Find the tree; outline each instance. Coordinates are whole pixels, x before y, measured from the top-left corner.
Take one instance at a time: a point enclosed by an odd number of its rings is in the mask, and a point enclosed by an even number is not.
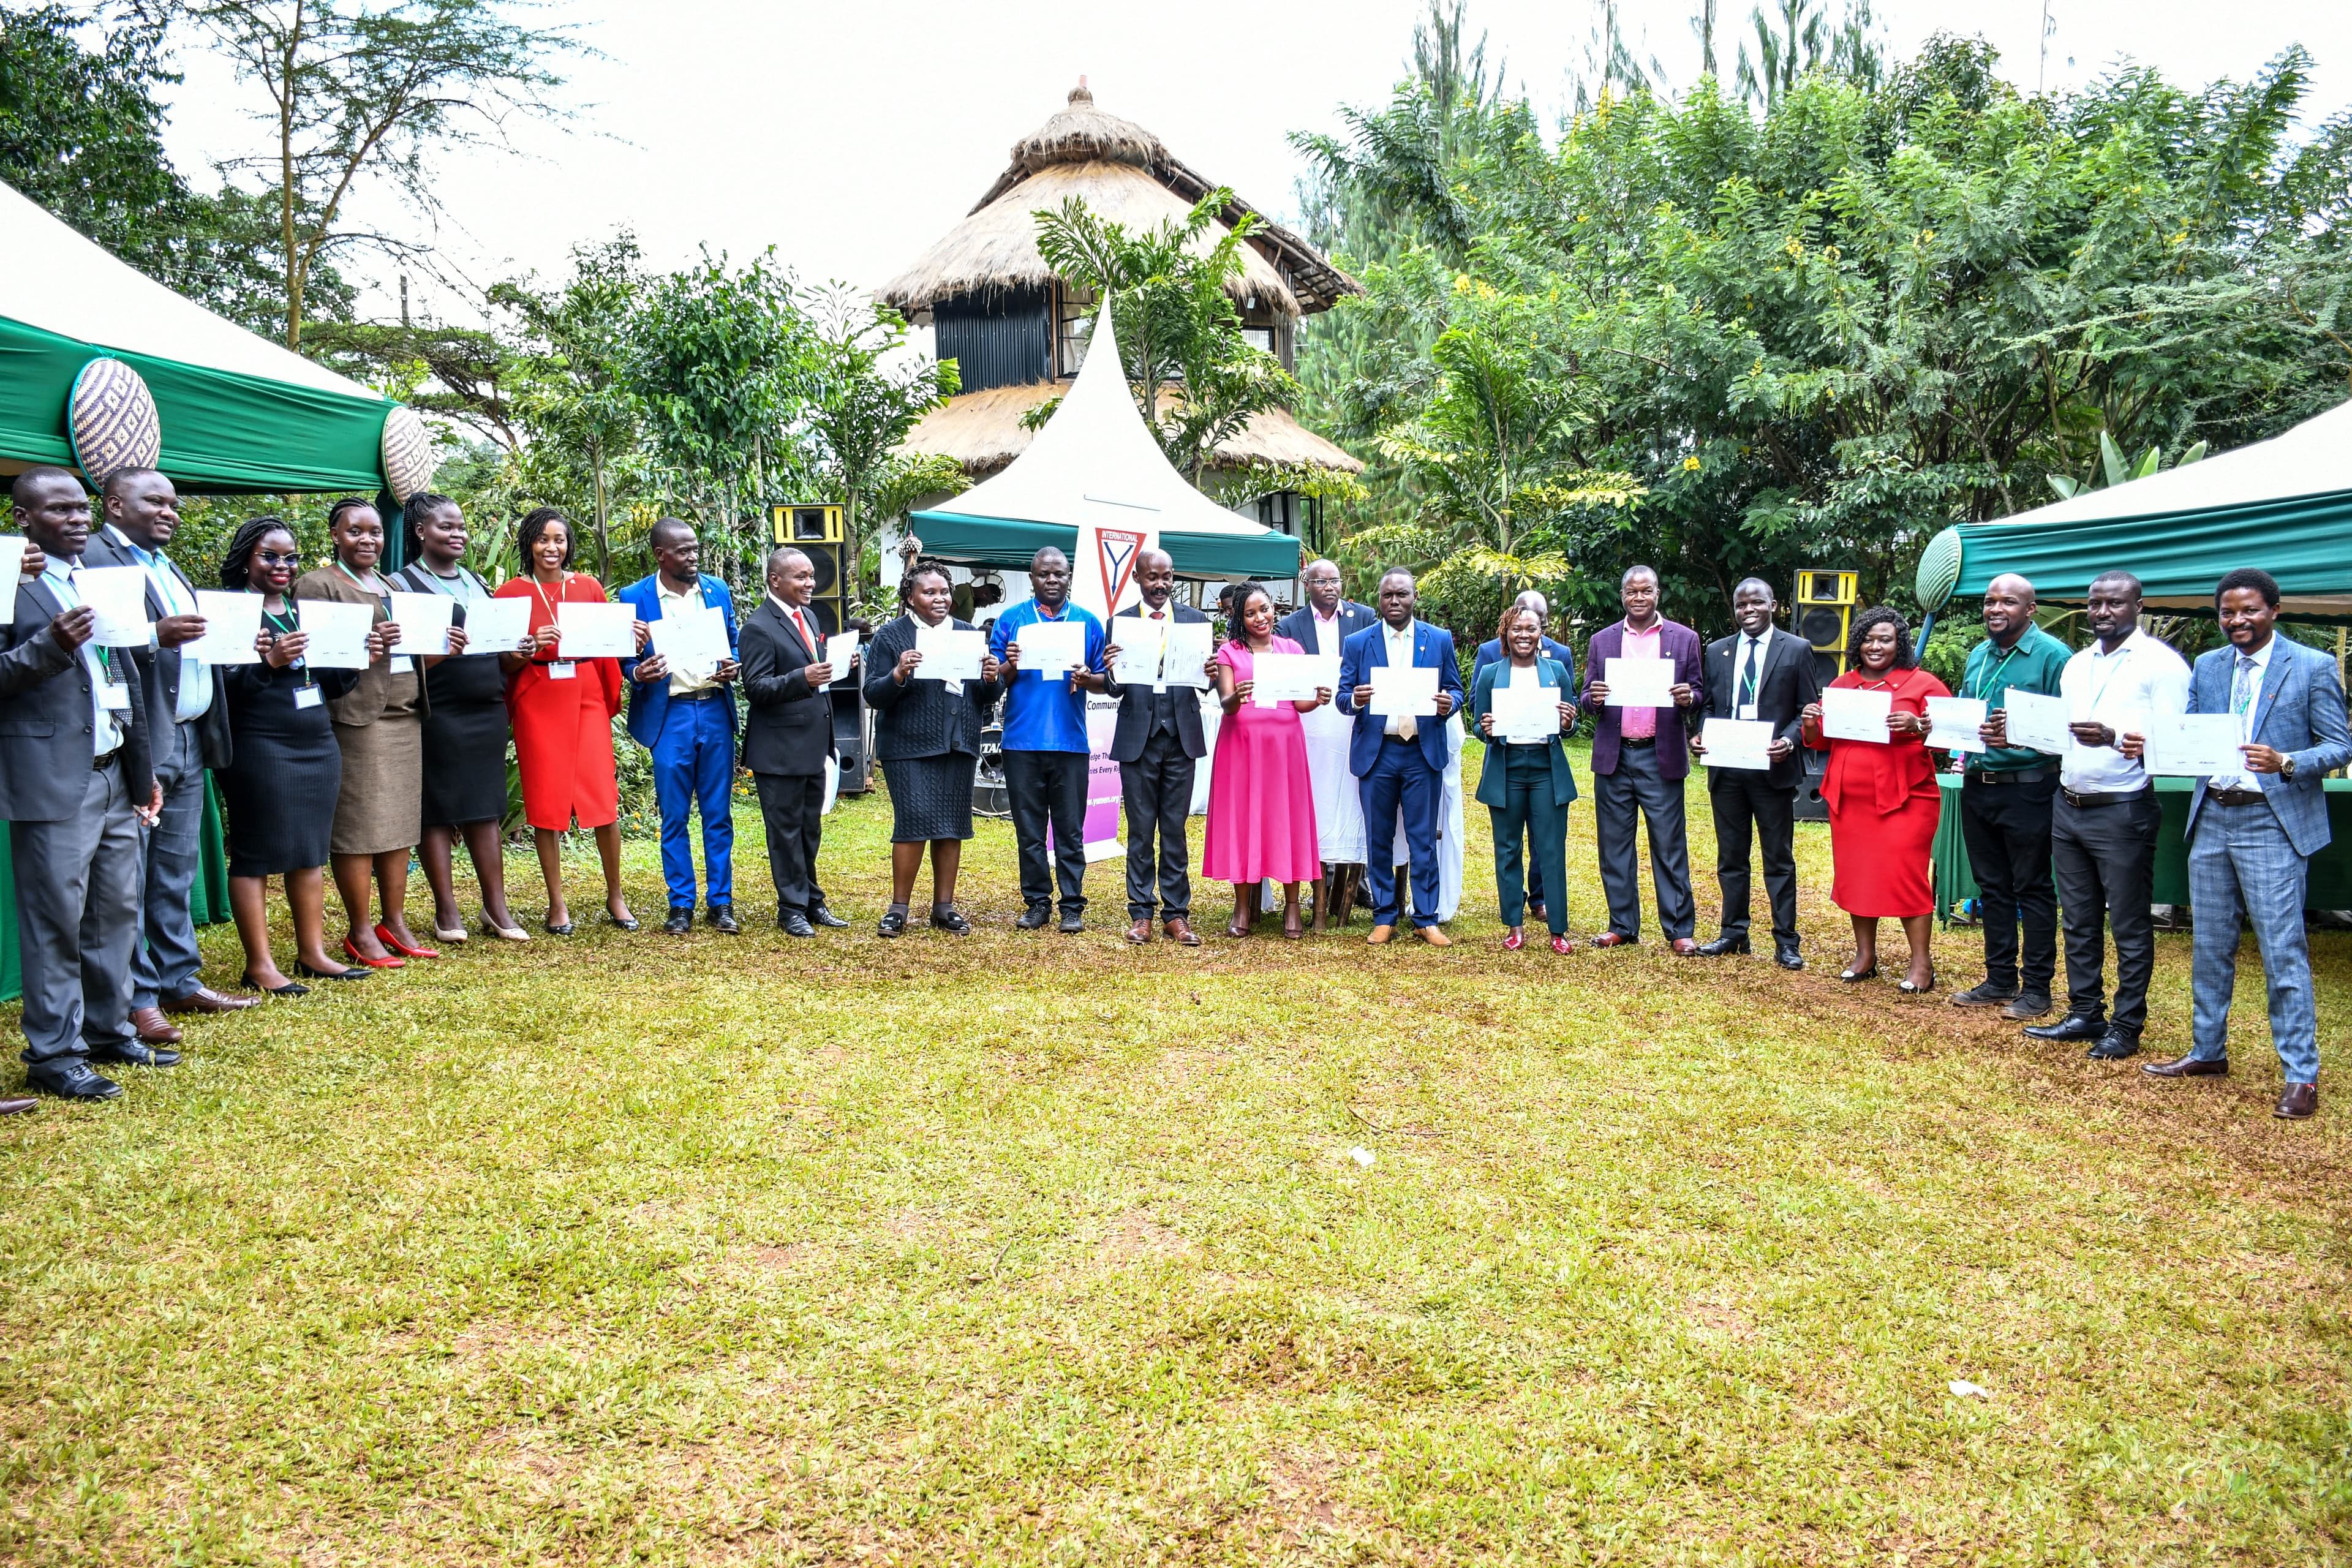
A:
[[[432,183],[431,157],[454,147],[500,143],[509,116],[556,114],[548,94],[562,81],[547,62],[580,47],[564,31],[531,29],[509,20],[509,0],[134,0],[131,9],[152,28],[189,28],[232,62],[239,79],[259,88],[268,106],[258,116],[273,132],[268,151],[226,161],[224,169],[258,174],[277,218],[276,258],[283,278],[283,342],[298,351],[314,279],[332,258],[364,247],[413,255],[421,247],[356,222],[353,197],[373,182],[385,182],[427,219],[440,211]]]

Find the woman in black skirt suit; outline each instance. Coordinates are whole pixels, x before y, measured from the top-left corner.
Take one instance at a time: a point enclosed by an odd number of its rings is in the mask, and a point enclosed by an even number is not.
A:
[[[425,675],[428,707],[423,728],[423,811],[419,853],[434,898],[435,937],[449,944],[467,941],[466,922],[453,886],[454,840],[462,833],[481,889],[485,930],[509,941],[529,941],[529,933],[515,923],[507,907],[499,826],[508,806],[507,762],[510,731],[500,650],[472,647],[464,631],[467,605],[491,598],[491,589],[459,562],[469,539],[458,504],[446,496],[423,492],[409,499],[403,509],[410,565],[390,579],[402,591],[439,593],[455,600],[450,657],[428,666]]]
[[[268,876],[282,875],[296,936],[298,973],[316,979],[362,980],[372,972],[330,957],[324,946],[322,868],[330,858],[332,824],[341,785],[341,760],[326,702],[347,693],[358,679],[355,670],[308,670],[302,657],[307,643],[289,594],[299,565],[298,545],[289,526],[266,516],[246,523],[231,540],[220,574],[224,588],[264,595],[258,663],[219,667],[232,734],[232,763],[215,774],[225,803],[231,908],[247,958],[242,984],[282,997],[306,994],[308,987],[288,980],[271,956],[266,899]]]
[[[866,701],[877,710],[875,753],[881,764],[894,809],[892,903],[877,927],[881,937],[898,937],[905,930],[913,886],[927,841],[931,851],[933,895],[929,917],[932,927],[961,935],[972,928],[953,906],[962,841],[971,838],[972,794],[983,719],[1002,691],[997,659],[983,655],[982,681],[964,681],[959,693],[942,680],[920,677],[921,656],[915,648],[917,625],[971,630],[969,623],[950,618],[951,593],[945,570],[929,562],[910,565],[898,589],[903,614],[877,632],[866,658]]]

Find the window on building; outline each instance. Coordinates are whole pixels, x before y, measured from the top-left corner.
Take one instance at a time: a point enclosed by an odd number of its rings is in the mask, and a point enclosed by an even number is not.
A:
[[[1057,313],[1055,327],[1055,374],[1062,378],[1075,377],[1082,368],[1097,310],[1097,298],[1091,290],[1063,283],[1056,288]]]

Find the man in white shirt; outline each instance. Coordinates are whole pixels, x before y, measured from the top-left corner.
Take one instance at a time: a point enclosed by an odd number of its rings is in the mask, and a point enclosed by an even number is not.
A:
[[[2143,585],[2128,572],[2102,574],[2089,585],[2084,618],[2096,641],[2071,657],[2061,674],[2060,694],[2068,705],[2071,733],[2053,815],[2053,859],[2062,911],[2069,994],[2067,1015],[2056,1023],[2025,1027],[2027,1037],[2053,1041],[2087,1040],[2092,1059],[2118,1060],[2137,1054],[2147,1017],[2147,994],[2155,958],[2151,876],[2162,815],[2144,763],[2117,749],[2121,736],[2187,710],[2189,670],[2179,653],[2138,627]],[[2111,924],[2118,958],[2113,1012],[2105,1008],[2103,969],[2105,927]]]

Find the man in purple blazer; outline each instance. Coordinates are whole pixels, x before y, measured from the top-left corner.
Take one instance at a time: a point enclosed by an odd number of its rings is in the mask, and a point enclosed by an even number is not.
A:
[[[1624,618],[1595,634],[1588,645],[1583,706],[1596,716],[1592,757],[1599,860],[1610,912],[1609,929],[1591,942],[1598,949],[1634,943],[1639,938],[1640,910],[1635,847],[1636,812],[1646,821],[1659,923],[1677,955],[1696,952],[1694,900],[1689,870],[1684,794],[1690,763],[1684,714],[1703,706],[1702,643],[1693,629],[1660,617],[1658,574],[1648,565],[1628,568],[1620,584]],[[1608,707],[1608,660],[1647,657],[1673,662],[1672,707]]]

